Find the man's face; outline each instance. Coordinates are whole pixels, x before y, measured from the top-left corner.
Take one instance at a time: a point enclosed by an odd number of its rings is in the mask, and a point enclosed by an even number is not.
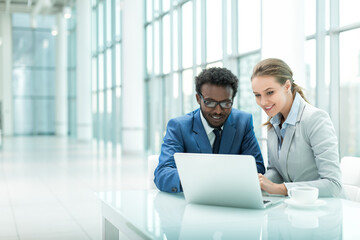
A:
[[[210,126],[214,128],[220,127],[224,124],[228,117],[231,112],[231,108],[222,108],[218,103],[215,108],[208,107],[204,102],[214,102],[212,101],[219,102],[225,102],[229,103],[232,102],[233,93],[233,89],[229,86],[225,87],[206,83],[202,85],[201,90],[201,94],[203,99],[196,93],[197,102],[199,103],[201,111],[204,117],[207,121]],[[227,104],[230,105],[232,104]]]

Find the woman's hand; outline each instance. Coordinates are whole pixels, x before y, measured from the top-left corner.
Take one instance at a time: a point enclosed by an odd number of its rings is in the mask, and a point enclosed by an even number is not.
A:
[[[285,185],[286,184],[278,184],[274,183],[268,179],[263,175],[262,174],[258,174],[260,185],[262,190],[263,190],[270,194],[274,194],[287,195],[287,189]]]

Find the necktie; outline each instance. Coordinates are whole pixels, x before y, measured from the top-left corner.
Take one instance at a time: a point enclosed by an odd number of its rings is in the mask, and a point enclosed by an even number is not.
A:
[[[216,137],[215,136],[215,140],[213,146],[213,152],[214,154],[218,154],[219,153],[219,149],[221,140],[221,129],[219,128],[215,128],[213,131]]]

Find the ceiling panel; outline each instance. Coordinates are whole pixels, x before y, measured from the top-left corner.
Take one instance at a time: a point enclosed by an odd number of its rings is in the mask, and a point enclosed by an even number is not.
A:
[[[44,3],[40,5],[44,6],[48,5],[46,3],[50,3],[50,7],[42,7],[40,13],[47,14],[53,14],[61,11],[63,7],[64,6],[69,5],[69,4],[74,1],[64,0],[0,0],[0,12],[8,12],[12,13],[17,12],[32,12],[35,7],[37,3]]]

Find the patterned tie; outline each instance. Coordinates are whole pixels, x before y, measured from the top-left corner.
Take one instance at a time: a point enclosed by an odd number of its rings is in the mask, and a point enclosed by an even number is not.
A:
[[[219,149],[221,140],[221,128],[215,128],[213,131],[216,137],[215,136],[215,140],[213,146],[213,152],[214,154],[218,154],[219,153]]]

